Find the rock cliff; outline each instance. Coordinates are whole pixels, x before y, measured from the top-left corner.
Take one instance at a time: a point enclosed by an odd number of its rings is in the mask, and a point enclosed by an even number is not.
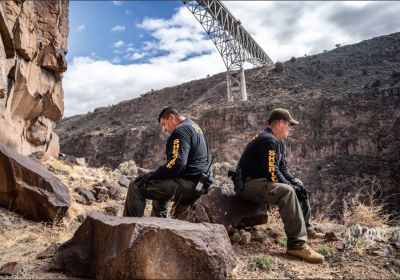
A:
[[[264,67],[246,70],[246,78],[249,100],[245,102],[227,103],[225,75],[221,74],[157,91],[147,93],[136,99],[122,102],[114,106],[96,109],[93,113],[63,119],[57,131],[60,133],[62,152],[86,158],[91,165],[97,166],[106,165],[115,167],[121,162],[133,159],[141,166],[152,168],[162,163],[166,136],[161,133],[157,123],[157,116],[162,107],[173,104],[201,124],[208,135],[212,151],[218,162],[229,162],[234,166],[246,144],[265,126],[265,115],[275,107],[286,107],[300,123],[287,142],[288,159],[292,172],[302,179],[313,192],[312,199],[317,208],[323,209],[330,205],[340,209],[342,201],[360,189],[355,183],[356,178],[365,178],[365,182],[376,181],[390,204],[389,210],[399,209],[400,197],[397,193],[400,174],[400,32],[338,48],[316,55],[292,59],[284,63],[283,71]]]
[[[59,151],[58,135],[54,133],[55,123],[62,118],[64,109],[62,81],[62,73],[66,71],[67,66],[65,56],[67,49],[68,25],[68,1],[61,0],[51,1],[0,1],[0,142],[14,149],[23,154],[29,154],[36,151],[44,151],[51,155],[57,155]]]

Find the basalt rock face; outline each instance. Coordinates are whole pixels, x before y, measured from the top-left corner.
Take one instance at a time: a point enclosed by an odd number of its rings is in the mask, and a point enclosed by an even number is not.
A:
[[[87,115],[76,116],[62,120],[58,131],[62,136],[61,148],[63,152],[88,159],[89,164],[115,167],[121,162],[133,159],[140,166],[151,168],[163,163],[166,136],[161,133],[156,120],[162,107],[173,105],[198,122],[204,129],[208,136],[212,152],[216,161],[236,163],[245,146],[265,125],[265,115],[276,107],[287,108],[300,123],[286,142],[289,165],[293,173],[300,178],[312,192],[311,198],[315,209],[324,208],[332,204],[332,209],[339,209],[341,200],[360,190],[353,181],[357,178],[378,181],[384,195],[390,204],[389,210],[399,212],[400,200],[398,193],[400,164],[400,32],[376,38],[356,44],[337,48],[321,54],[293,59],[284,63],[283,72],[263,67],[245,71],[249,100],[245,102],[227,103],[225,75],[219,74],[208,78],[145,94],[141,97],[106,108],[100,108]]]
[[[0,8],[0,142],[26,155],[36,151],[44,151],[51,155],[57,155],[59,151],[58,136],[54,133],[55,123],[62,118],[64,109],[62,81],[62,73],[66,71],[67,66],[65,56],[67,49],[68,23],[68,1],[61,0],[49,1],[18,1],[0,1]]]

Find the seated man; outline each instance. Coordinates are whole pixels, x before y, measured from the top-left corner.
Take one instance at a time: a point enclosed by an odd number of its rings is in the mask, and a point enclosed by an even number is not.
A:
[[[289,173],[287,169],[283,143],[281,140],[287,139],[292,126],[297,125],[297,121],[293,119],[288,111],[284,109],[276,109],[271,112],[268,121],[268,126],[256,137],[247,145],[239,161],[237,169],[241,172],[242,181],[235,180],[235,189],[238,195],[243,198],[252,201],[278,206],[280,215],[284,224],[284,229],[287,236],[287,254],[292,255],[313,263],[323,263],[324,257],[308,247],[306,243],[307,239],[306,225],[302,210],[302,208],[296,193],[306,195],[299,182]],[[306,219],[309,220],[309,210],[308,210]]]
[[[167,205],[170,199],[178,203],[181,201],[197,199],[205,189],[198,189],[198,182],[203,173],[202,180],[206,189],[212,184],[212,175],[208,144],[205,136],[201,128],[193,121],[184,117],[174,107],[167,107],[162,110],[159,116],[158,120],[164,130],[170,133],[166,146],[166,155],[167,159],[166,163],[154,171],[143,175],[131,182],[129,186],[124,209],[123,216],[138,217],[143,217],[146,203],[146,199],[152,199],[153,203],[152,216],[161,217],[167,217]]]

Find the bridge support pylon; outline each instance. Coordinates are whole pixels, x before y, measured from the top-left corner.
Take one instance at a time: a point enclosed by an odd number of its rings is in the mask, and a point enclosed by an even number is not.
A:
[[[229,70],[225,73],[227,73],[227,96],[228,102],[240,101],[247,101],[247,95],[245,77],[244,69],[240,68],[239,70]]]

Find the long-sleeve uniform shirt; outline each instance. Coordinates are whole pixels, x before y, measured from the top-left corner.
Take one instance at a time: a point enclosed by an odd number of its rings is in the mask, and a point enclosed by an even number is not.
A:
[[[238,166],[242,173],[242,177],[244,180],[248,178],[266,178],[272,182],[283,183],[291,185],[295,178],[289,171],[285,154],[285,148],[283,142],[275,138],[270,128],[267,128],[260,132],[258,136],[253,139],[246,147],[239,161]]]
[[[172,132],[166,143],[166,155],[167,159],[165,164],[157,168],[157,169],[151,179],[176,178],[182,178],[196,181],[201,173],[206,173],[209,167],[209,159],[207,141],[203,132],[199,125],[189,119],[185,119],[182,123],[177,126]],[[212,173],[210,170],[208,175],[210,183],[212,182]]]

